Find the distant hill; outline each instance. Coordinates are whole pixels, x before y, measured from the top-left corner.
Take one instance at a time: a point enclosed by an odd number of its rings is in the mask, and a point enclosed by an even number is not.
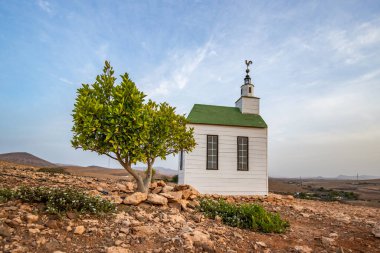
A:
[[[0,161],[4,161],[13,163],[18,164],[39,167],[63,167],[72,172],[78,172],[79,170],[84,173],[100,174],[121,175],[129,175],[124,169],[120,168],[107,168],[93,165],[93,166],[84,167],[75,165],[63,164],[55,164],[48,161],[44,160],[29,153],[25,152],[14,152],[10,153],[0,154]],[[173,176],[177,174],[177,171],[170,169],[162,167],[154,167],[157,173],[162,175],[169,176]],[[147,169],[144,167],[134,167],[133,169],[140,171],[144,171]]]
[[[336,177],[336,179],[341,180],[357,180],[357,176],[350,176],[344,175],[340,175]],[[379,176],[365,175],[359,175],[358,178],[359,180],[363,180],[378,179],[380,178]]]
[[[155,169],[157,173],[159,173],[163,175],[169,176],[173,176],[178,174],[178,171],[167,168],[161,167],[154,167],[154,169]],[[146,167],[133,167],[133,169],[141,171],[145,171],[146,169]]]
[[[26,152],[12,152],[14,153],[10,153],[0,154],[0,160],[3,161],[10,162],[18,164],[40,167],[56,167],[56,165]]]

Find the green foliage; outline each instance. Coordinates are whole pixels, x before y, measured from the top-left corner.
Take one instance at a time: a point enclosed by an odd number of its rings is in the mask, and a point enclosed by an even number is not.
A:
[[[199,210],[204,213],[207,217],[214,218],[217,216],[221,217],[222,221],[226,224],[233,227],[237,227],[267,233],[283,233],[290,224],[286,221],[282,220],[278,214],[268,212],[262,207],[258,205],[246,203],[242,204],[235,204],[229,203],[221,199],[217,200],[214,200],[206,198],[202,198],[200,201],[200,205]]]
[[[137,181],[138,189],[142,190],[143,182],[140,176],[131,169],[131,165],[140,162],[148,163],[148,169],[151,170],[156,158],[165,159],[167,155],[177,153],[181,150],[190,152],[195,146],[195,141],[193,137],[193,129],[186,129],[187,120],[184,115],[177,115],[174,108],[165,103],[158,104],[150,100],[146,102],[144,93],[139,91],[134,83],[126,73],[122,75],[120,84],[115,84],[116,79],[110,63],[106,61],[102,74],[97,76],[94,84],[84,84],[78,90],[73,112],[73,134],[72,143],[73,147],[96,152],[100,155],[106,155],[118,161]],[[151,172],[146,173],[144,184],[150,182]]]
[[[178,183],[178,175],[175,175],[171,178],[171,182],[176,183]]]
[[[10,200],[13,198],[14,193],[11,189],[7,188],[0,188],[0,203],[9,201]]]
[[[64,174],[68,175],[71,174],[64,169],[65,168],[57,167],[54,167],[50,168],[41,168],[36,171],[40,172],[56,174]]]
[[[149,120],[146,116],[144,109],[144,94],[138,90],[135,84],[129,77],[127,73],[121,76],[122,81],[119,85],[115,85],[114,69],[106,62],[103,70],[103,74],[96,77],[96,81],[92,85],[84,84],[78,89],[73,116],[74,125],[72,129],[74,135],[72,139],[72,145],[76,148],[94,151],[100,154],[118,154],[121,159],[127,159],[131,164],[146,160],[140,146],[143,145],[148,133],[146,125]]]
[[[108,200],[104,200],[99,197],[90,196],[83,192],[72,188],[58,188],[36,187],[29,187],[23,186],[12,191],[10,188],[0,188],[0,201],[3,200],[17,199],[29,203],[42,203],[46,205],[46,212],[54,214],[60,214],[69,211],[73,211],[81,213],[100,214],[108,213],[116,211],[116,206]]]

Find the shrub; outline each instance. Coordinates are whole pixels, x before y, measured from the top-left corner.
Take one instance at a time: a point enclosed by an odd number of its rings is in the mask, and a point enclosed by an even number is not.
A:
[[[100,197],[96,197],[90,196],[83,192],[70,188],[58,188],[36,187],[28,187],[25,186],[12,190],[5,188],[0,190],[0,198],[7,198],[7,200],[14,199],[18,199],[24,202],[33,203],[42,203],[46,205],[46,212],[54,214],[60,214],[67,211],[73,211],[81,213],[101,214],[113,212],[117,209],[110,201],[101,199]]]
[[[9,201],[9,200],[13,198],[14,193],[11,189],[7,188],[0,188],[0,203]]]
[[[287,221],[282,220],[278,214],[271,213],[267,211],[262,207],[258,205],[254,204],[247,203],[241,204],[235,204],[229,203],[221,199],[217,200],[214,200],[206,198],[201,198],[200,203],[199,210],[204,213],[207,217],[211,218],[215,218],[217,216],[221,216],[222,222],[230,226],[253,230],[268,233],[272,232],[276,233],[280,233],[284,232],[289,225]]]
[[[55,174],[65,174],[69,175],[70,173],[65,170],[64,168],[58,167],[53,167],[49,168],[42,168],[38,169],[38,172],[52,173]]]
[[[178,183],[178,175],[174,175],[171,180],[171,182],[176,183]]]

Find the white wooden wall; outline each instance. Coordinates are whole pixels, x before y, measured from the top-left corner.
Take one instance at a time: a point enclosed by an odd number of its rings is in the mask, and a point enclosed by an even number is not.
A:
[[[194,127],[194,137],[197,144],[194,151],[184,156],[184,169],[179,171],[179,183],[189,184],[193,186],[202,193],[214,193],[228,195],[267,195],[268,191],[267,152],[267,129],[259,128],[224,126],[196,124],[190,124],[189,127]],[[218,135],[219,147],[218,166],[218,170],[206,170],[207,139],[207,135]],[[237,136],[245,136],[249,138],[249,171],[237,171]]]
[[[259,105],[260,99],[255,97],[241,97],[237,102],[236,100],[235,106],[239,108],[242,113],[253,114],[259,114]]]

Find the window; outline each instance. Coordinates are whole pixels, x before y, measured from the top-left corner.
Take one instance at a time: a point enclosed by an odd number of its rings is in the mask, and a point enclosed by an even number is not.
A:
[[[207,165],[206,169],[209,170],[218,170],[218,136],[216,135],[207,135]]]
[[[242,171],[248,171],[248,137],[244,137],[238,136],[237,139],[237,170]]]
[[[183,161],[184,155],[182,150],[181,150],[179,155],[180,169],[181,171],[183,168]]]
[[[252,89],[253,88],[249,87],[249,93],[252,93]]]

